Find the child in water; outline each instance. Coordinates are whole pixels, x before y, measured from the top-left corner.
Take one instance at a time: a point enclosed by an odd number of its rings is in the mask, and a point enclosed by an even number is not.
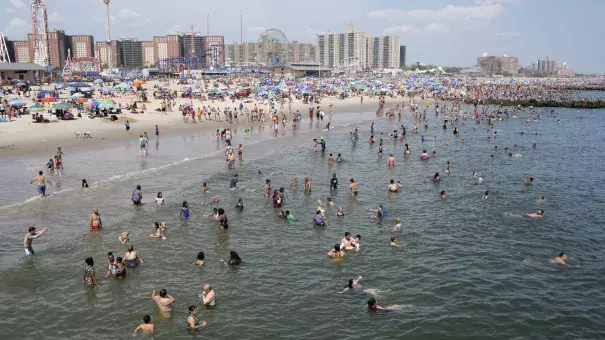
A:
[[[145,315],[143,318],[143,324],[140,324],[134,331],[132,336],[136,336],[138,331],[141,330],[143,334],[149,334],[154,332],[154,324],[150,323],[151,319],[149,315]]]

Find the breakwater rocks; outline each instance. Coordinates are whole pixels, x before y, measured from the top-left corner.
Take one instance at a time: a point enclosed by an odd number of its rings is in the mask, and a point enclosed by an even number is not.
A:
[[[509,106],[519,106],[527,107],[531,106],[536,107],[558,107],[582,109],[594,109],[605,108],[605,101],[598,100],[594,101],[566,100],[568,101],[543,100],[545,101],[537,100],[508,100],[486,99],[479,102],[481,104]],[[476,101],[471,99],[466,99],[464,103],[471,104],[477,103]]]

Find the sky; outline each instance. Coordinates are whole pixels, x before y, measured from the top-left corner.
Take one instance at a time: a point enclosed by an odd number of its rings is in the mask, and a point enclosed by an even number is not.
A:
[[[141,40],[150,40],[153,36],[188,31],[193,24],[196,31],[206,32],[207,16],[210,15],[210,35],[224,35],[226,44],[240,40],[240,10],[243,17],[243,41],[257,41],[263,29],[273,28],[281,30],[289,40],[316,43],[316,35],[325,32],[344,33],[348,23],[353,23],[357,31],[375,35],[398,35],[407,47],[406,63],[420,62],[449,66],[473,66],[480,54],[518,56],[522,67],[547,57],[560,63],[565,62],[578,72],[605,74],[605,64],[602,57],[605,51],[599,32],[605,7],[605,0],[375,0],[371,1],[319,0],[292,1],[288,0],[233,0],[227,1],[173,0],[111,0],[111,37],[137,37]],[[105,8],[103,0],[46,0],[49,30],[64,29],[68,35],[92,34],[97,42],[105,39]],[[0,10],[0,31],[10,40],[24,40],[32,30],[29,0],[2,0],[5,5]]]

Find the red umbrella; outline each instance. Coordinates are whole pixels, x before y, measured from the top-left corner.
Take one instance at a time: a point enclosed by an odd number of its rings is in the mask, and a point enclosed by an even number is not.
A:
[[[52,97],[46,97],[41,100],[42,103],[46,103],[55,102],[55,99]]]

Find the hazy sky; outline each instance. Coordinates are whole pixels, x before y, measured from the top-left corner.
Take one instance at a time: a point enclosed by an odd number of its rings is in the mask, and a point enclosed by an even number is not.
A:
[[[210,13],[210,34],[225,35],[226,43],[240,40],[239,11],[243,12],[243,41],[256,41],[264,28],[274,28],[282,30],[290,41],[316,42],[316,34],[329,31],[344,32],[348,23],[354,23],[357,31],[374,35],[387,34],[400,36],[402,44],[407,45],[407,64],[417,61],[450,66],[473,66],[481,53],[518,56],[523,66],[547,56],[559,62],[565,61],[579,72],[592,72],[605,73],[601,28],[605,11],[605,0],[398,0],[349,1],[341,0],[306,0],[302,1],[278,0],[233,0],[227,1],[173,0],[111,0],[112,38],[125,37],[137,37],[142,40],[150,40],[152,36],[190,30],[190,25],[195,25],[197,31],[206,32],[206,16]],[[105,39],[104,5],[102,0],[46,0],[49,23],[49,29],[64,29],[67,34],[92,34],[97,41]],[[31,30],[29,0],[3,0],[4,8],[0,9],[0,29],[9,39],[22,40]]]

